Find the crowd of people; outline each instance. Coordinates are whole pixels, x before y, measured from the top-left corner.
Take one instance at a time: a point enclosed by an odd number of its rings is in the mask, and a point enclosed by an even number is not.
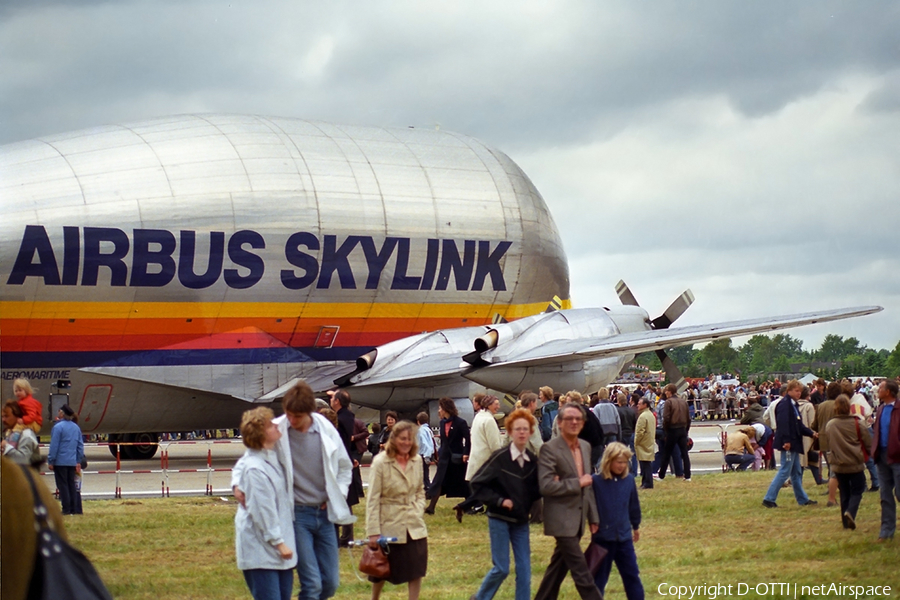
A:
[[[809,469],[818,485],[828,485],[828,507],[837,506],[839,493],[840,516],[844,529],[855,529],[857,513],[866,485],[865,471],[869,470],[871,481],[869,491],[880,493],[881,525],[877,542],[893,539],[896,528],[896,499],[900,497],[900,415],[893,414],[898,393],[898,383],[894,380],[881,381],[873,388],[846,380],[827,383],[823,380],[816,381],[814,393],[796,379],[785,385],[784,396],[770,403],[762,418],[774,431],[772,438],[774,449],[780,452],[779,467],[761,503],[768,508],[777,508],[776,498],[786,481],[790,480],[796,502],[802,506],[814,506],[818,501],[809,498],[802,484],[803,473]],[[827,477],[820,477],[823,463],[827,468]]]
[[[534,598],[557,598],[562,580],[570,573],[581,598],[602,598],[613,564],[620,573],[628,600],[644,598],[634,544],[640,540],[641,509],[638,489],[649,489],[671,469],[676,478],[691,481],[689,433],[692,422],[717,415],[719,394],[723,399],[722,410],[741,422],[727,437],[724,462],[736,470],[775,468],[774,453],[780,453],[776,471],[762,504],[772,509],[784,484],[790,480],[797,503],[806,507],[815,504],[802,487],[803,472],[811,471],[817,484],[828,485],[828,506],[840,506],[842,526],[853,530],[866,486],[866,469],[871,475],[870,491],[880,491],[881,513],[880,543],[893,538],[896,527],[896,499],[900,497],[900,411],[895,411],[898,381],[816,382],[811,390],[794,379],[786,383],[717,386],[713,383],[695,383],[683,394],[672,383],[658,390],[648,384],[629,391],[615,387],[587,396],[573,390],[561,395],[546,387],[521,393],[514,409],[504,418],[505,441],[497,418],[502,403],[496,397],[477,393],[472,400],[475,417],[470,427],[450,397],[438,400],[440,421],[435,437],[427,413],[418,414],[415,423],[388,411],[384,425],[370,428],[350,411],[350,393],[338,389],[324,404],[303,381],[298,383],[283,397],[281,417],[264,407],[246,411],[239,428],[246,451],[233,469],[231,485],[239,506],[235,518],[237,564],[254,599],[289,599],[293,592],[293,569],[299,574],[300,600],[332,598],[339,586],[338,549],[354,542],[354,506],[366,499],[365,542],[373,548],[388,545],[389,576],[371,578],[371,598],[378,599],[386,582],[407,586],[409,599],[419,598],[428,565],[427,521],[442,496],[460,499],[454,507],[458,521],[466,514],[486,513],[492,565],[470,599],[492,599],[510,572],[510,547],[515,561],[515,599],[531,598],[530,524],[539,523],[556,544]],[[64,515],[82,512],[76,483],[85,455],[75,413],[67,404],[58,411],[47,460],[55,476]],[[15,381],[15,399],[4,404],[2,454],[16,462],[35,467],[42,461],[36,435],[41,429],[41,406],[27,381]],[[364,493],[359,466],[365,452],[373,454],[368,490]],[[594,553],[582,553],[580,541],[589,530]]]
[[[581,596],[600,599],[614,564],[620,569],[629,600],[644,598],[633,543],[639,539],[640,506],[631,465],[633,451],[619,440],[621,424],[608,436],[579,393],[571,392],[557,403],[550,435],[544,440],[539,427],[541,412],[537,393],[521,393],[517,408],[505,417],[506,445],[496,418],[501,402],[495,397],[478,393],[472,400],[477,412],[471,428],[459,415],[456,402],[449,398],[439,399],[438,443],[423,412],[413,423],[388,412],[384,427],[370,433],[349,410],[350,397],[344,390],[332,394],[330,407],[317,407],[312,390],[301,381],[283,399],[284,415],[276,418],[260,407],[246,413],[240,428],[247,451],[233,470],[232,487],[240,506],[235,519],[238,565],[254,598],[290,598],[291,569],[299,571],[299,598],[329,598],[337,588],[337,550],[346,536],[337,533],[346,526],[352,531],[353,480],[363,439],[374,454],[366,497],[365,540],[373,549],[390,540],[387,556],[390,574],[382,578],[370,577],[372,599],[378,599],[385,583],[408,586],[408,598],[418,599],[428,568],[427,515],[432,514],[441,496],[462,499],[455,507],[460,521],[465,513],[486,513],[492,566],[471,598],[492,599],[510,572],[510,547],[515,561],[516,600],[531,598],[530,522],[542,522],[545,535],[553,537],[557,544],[535,598],[556,598],[562,581],[570,571]],[[591,567],[579,546],[585,530],[606,556]],[[624,420],[632,429],[638,418]],[[430,465],[437,467],[429,482]],[[588,429],[591,443],[581,436]],[[542,393],[553,399],[552,389]]]
[[[510,548],[515,564],[515,598],[532,598],[529,524],[537,522],[557,542],[534,598],[557,598],[562,580],[570,573],[581,598],[601,598],[614,565],[619,570],[628,600],[644,597],[634,545],[640,538],[641,511],[638,490],[650,488],[672,468],[676,477],[690,482],[689,430],[694,421],[717,416],[718,403],[704,404],[704,397],[723,396],[722,410],[741,422],[729,435],[724,461],[738,470],[778,466],[763,503],[772,508],[784,483],[790,479],[799,505],[815,504],[802,489],[802,474],[807,470],[834,488],[829,503],[840,503],[842,526],[852,530],[865,486],[865,463],[871,460],[874,476],[871,490],[881,490],[882,522],[879,540],[892,539],[896,525],[895,496],[900,494],[900,414],[893,414],[897,382],[818,382],[813,392],[796,380],[785,384],[739,385],[694,384],[689,392],[680,394],[675,386],[602,389],[590,397],[574,391],[558,395],[548,388],[520,393],[515,409],[505,417],[505,442],[497,418],[501,402],[495,397],[479,393],[472,399],[475,416],[471,426],[459,416],[456,401],[440,398],[437,437],[428,426],[428,414],[420,413],[414,424],[388,412],[384,427],[371,432],[339,414],[350,404],[338,406],[332,421],[350,456],[355,435],[367,438],[367,447],[375,455],[366,502],[366,538],[373,548],[394,537],[388,556],[392,574],[385,579],[372,579],[372,598],[379,598],[385,581],[408,586],[409,598],[418,598],[427,569],[427,519],[442,496],[461,499],[454,507],[458,521],[466,514],[486,513],[492,566],[470,598],[478,600],[492,599],[511,570]],[[346,492],[314,500],[322,505],[298,507],[295,475],[294,507],[328,512],[328,502],[349,505]],[[590,565],[579,543],[587,529],[593,544],[603,549],[603,558]],[[290,432],[297,417],[288,406],[289,394],[285,406]],[[302,576],[300,598],[329,596],[307,594]],[[240,476],[235,475],[235,494],[241,499]],[[286,472],[294,462],[284,457],[279,460]],[[312,398],[312,391],[300,384],[295,389]],[[429,480],[429,466],[437,467]]]

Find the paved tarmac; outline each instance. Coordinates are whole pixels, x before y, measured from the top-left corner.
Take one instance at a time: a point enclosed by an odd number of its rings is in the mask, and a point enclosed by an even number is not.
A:
[[[209,485],[214,496],[231,495],[230,484],[231,468],[245,450],[241,440],[198,440],[189,442],[163,442],[152,460],[122,460],[117,474],[116,461],[105,444],[85,444],[85,452],[88,464],[83,480],[82,495],[84,499],[113,499],[120,487],[120,497],[161,497],[167,487],[169,496],[198,496],[206,494]],[[711,472],[721,472],[722,460],[721,446],[718,437],[723,428],[735,422],[723,421],[714,423],[695,423],[689,432],[695,446],[691,452],[692,471],[698,475]],[[53,474],[44,466],[44,482],[54,490]],[[367,454],[362,471],[363,482],[368,480]],[[164,454],[168,459],[167,466],[163,459]]]

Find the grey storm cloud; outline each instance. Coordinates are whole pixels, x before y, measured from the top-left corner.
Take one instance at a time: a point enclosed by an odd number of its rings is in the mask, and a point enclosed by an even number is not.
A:
[[[863,109],[874,112],[891,112],[895,113],[900,111],[900,69],[896,69],[886,76],[883,85],[870,93],[862,104]]]
[[[613,283],[624,277],[648,306],[662,308],[687,286],[699,297],[684,319],[692,323],[864,304],[885,305],[884,313],[824,329],[796,330],[812,346],[828,332],[851,333],[874,347],[894,347],[900,334],[900,259],[895,251],[900,210],[896,142],[900,137],[900,4],[893,2],[556,2],[418,2],[157,1],[79,2],[3,3],[0,12],[0,144],[93,126],[188,112],[237,112],[388,126],[438,127],[472,135],[509,154],[531,176],[555,216],[570,260],[573,300],[579,307],[614,302]]]
[[[745,114],[758,115],[776,110],[798,96],[814,92],[844,71],[879,71],[896,62],[897,5],[885,3],[859,11],[844,3],[665,3],[651,6],[578,2],[443,6],[437,9],[416,3],[359,3],[201,2],[64,3],[8,10],[3,20],[4,114],[26,113],[26,125],[66,118],[49,114],[60,99],[41,95],[47,82],[74,101],[102,106],[123,99],[118,111],[127,112],[129,103],[146,117],[158,110],[237,110],[250,100],[294,114],[366,122],[369,116],[386,117],[395,125],[431,125],[437,121],[467,133],[525,146],[582,139],[594,134],[597,123],[612,134],[634,109],[693,94],[723,94]],[[6,122],[3,137],[7,141],[23,136],[17,123]]]

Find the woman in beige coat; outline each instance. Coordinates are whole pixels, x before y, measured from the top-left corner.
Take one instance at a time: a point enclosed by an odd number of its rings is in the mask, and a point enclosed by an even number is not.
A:
[[[384,452],[378,454],[372,462],[369,478],[366,530],[370,545],[376,546],[380,537],[397,538],[397,542],[390,544],[388,558],[392,573],[387,580],[394,584],[408,583],[408,596],[410,600],[418,599],[422,580],[427,570],[427,531],[424,520],[425,498],[423,474],[423,462],[419,454],[416,439],[417,430],[415,424],[404,420],[393,427]],[[386,581],[369,577],[372,582],[372,599],[377,600]]]

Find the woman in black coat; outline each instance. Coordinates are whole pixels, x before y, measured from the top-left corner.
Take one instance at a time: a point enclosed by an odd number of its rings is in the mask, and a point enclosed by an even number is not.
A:
[[[433,514],[437,503],[440,496],[467,498],[470,492],[468,483],[465,479],[466,465],[470,449],[470,438],[469,427],[465,420],[459,417],[457,408],[452,399],[445,397],[439,400],[439,413],[441,417],[440,428],[440,436],[441,444],[438,456],[437,470],[431,486],[428,491],[430,498],[430,504],[425,510],[426,514]]]

